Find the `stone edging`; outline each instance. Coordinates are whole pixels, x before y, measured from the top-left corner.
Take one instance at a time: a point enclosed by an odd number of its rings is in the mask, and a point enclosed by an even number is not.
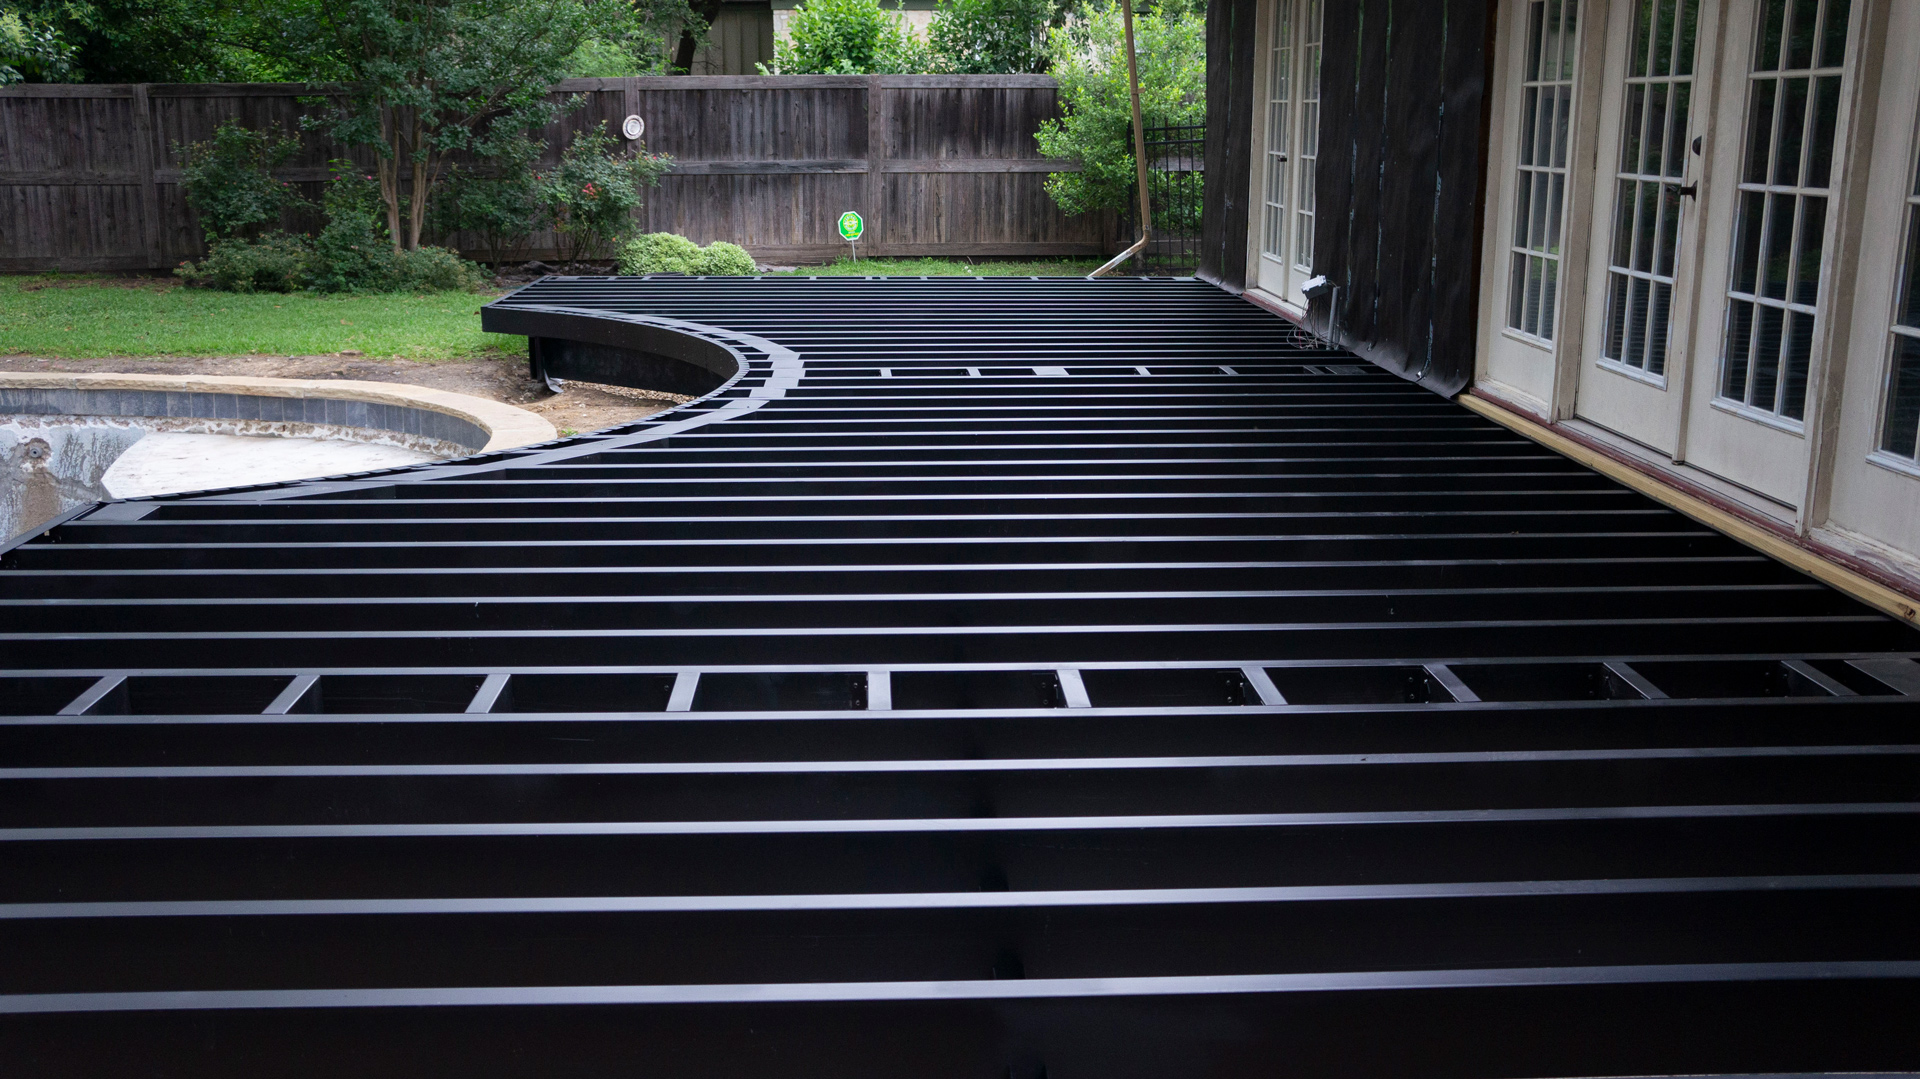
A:
[[[474,425],[488,435],[485,445],[472,448],[472,452],[490,452],[557,440],[559,432],[543,418],[524,409],[470,395],[407,384],[351,380],[313,380],[242,376],[119,374],[112,373],[0,372],[0,390],[141,391],[151,393],[224,395],[357,402],[440,413]]]

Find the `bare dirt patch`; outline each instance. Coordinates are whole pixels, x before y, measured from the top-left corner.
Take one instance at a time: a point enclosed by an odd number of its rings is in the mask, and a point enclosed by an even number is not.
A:
[[[0,355],[0,371],[43,372],[230,375],[311,379],[347,379],[412,384],[504,402],[540,414],[564,434],[591,431],[633,422],[689,399],[668,393],[567,381],[561,394],[552,394],[544,384],[528,378],[525,361],[501,357],[430,362],[330,355],[308,356],[253,356],[139,359],[51,359]]]

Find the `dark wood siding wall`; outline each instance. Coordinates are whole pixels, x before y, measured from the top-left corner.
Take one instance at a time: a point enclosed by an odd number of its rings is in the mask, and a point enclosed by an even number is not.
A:
[[[1101,255],[1116,249],[1117,227],[1111,215],[1065,216],[1044,194],[1045,174],[1068,166],[1041,157],[1033,135],[1042,119],[1057,115],[1057,85],[1047,76],[694,76],[566,81],[555,92],[585,96],[585,103],[546,131],[550,162],[577,130],[598,126],[616,134],[626,114],[644,117],[648,148],[675,156],[676,167],[646,199],[642,229],[741,243],[765,262],[821,262],[848,249],[834,230],[839,213],[853,208],[868,220],[861,254],[1048,257]],[[0,270],[159,269],[203,253],[196,216],[186,207],[173,146],[203,140],[225,119],[297,132],[304,87],[272,84],[192,86],[22,86],[0,89]],[[365,155],[305,132],[300,153],[279,175],[317,199],[333,159]],[[553,236],[536,233],[513,258],[553,257]],[[290,214],[282,226],[302,232],[319,224],[310,212]],[[478,255],[464,236],[451,243]]]
[[[1372,361],[1449,396],[1464,386],[1473,369],[1485,172],[1486,98],[1493,14],[1489,0],[1329,0],[1325,11],[1314,267],[1338,289],[1314,302],[1307,322]],[[1251,0],[1214,0],[1209,16],[1209,114],[1229,116],[1236,130],[1221,132],[1218,171],[1209,160],[1206,234],[1209,262],[1204,272],[1231,290],[1245,287],[1253,112],[1260,104],[1251,71]]]
[[[1245,288],[1251,187],[1251,137],[1256,115],[1264,103],[1253,82],[1256,42],[1255,27],[1258,0],[1209,0],[1206,32],[1207,54],[1206,88],[1208,121],[1205,149],[1201,257],[1197,275],[1237,294]]]

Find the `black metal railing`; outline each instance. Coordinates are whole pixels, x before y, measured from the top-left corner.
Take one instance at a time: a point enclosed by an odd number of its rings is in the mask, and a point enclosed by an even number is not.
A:
[[[1143,260],[1135,260],[1135,272],[1180,275],[1192,274],[1199,261],[1205,130],[1204,124],[1146,126],[1145,138],[1152,236]],[[1124,223],[1128,243],[1139,233],[1137,209],[1130,202]]]

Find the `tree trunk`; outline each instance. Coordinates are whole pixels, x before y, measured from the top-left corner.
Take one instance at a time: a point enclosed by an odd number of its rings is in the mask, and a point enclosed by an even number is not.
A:
[[[392,109],[381,109],[382,140],[391,154],[377,158],[375,165],[382,199],[386,209],[389,235],[395,254],[401,250],[399,191],[400,148],[396,119]]]
[[[422,124],[416,115],[412,127],[412,139],[414,154],[411,166],[412,189],[410,190],[407,250],[418,250],[430,185],[427,164],[427,155],[424,150]]]

